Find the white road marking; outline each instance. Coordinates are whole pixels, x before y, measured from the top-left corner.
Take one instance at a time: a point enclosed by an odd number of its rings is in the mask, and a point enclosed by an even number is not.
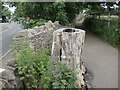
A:
[[[10,33],[9,32],[9,36],[14,33],[18,31],[14,31]]]
[[[0,73],[4,71],[6,70],[2,68],[0,68],[0,69]]]
[[[11,49],[9,51],[0,58],[0,62],[9,52],[10,54]]]

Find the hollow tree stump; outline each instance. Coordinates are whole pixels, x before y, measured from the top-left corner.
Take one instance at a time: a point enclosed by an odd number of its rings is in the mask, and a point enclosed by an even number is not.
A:
[[[76,81],[79,87],[81,88],[85,84],[83,78],[83,74],[82,76],[83,71],[81,57],[82,49],[85,37],[85,31],[81,30],[82,29],[68,28],[61,28],[63,29],[59,29],[53,32],[53,38],[52,53],[52,64],[54,64],[55,65],[58,60],[66,62],[71,68],[77,72],[77,81]]]

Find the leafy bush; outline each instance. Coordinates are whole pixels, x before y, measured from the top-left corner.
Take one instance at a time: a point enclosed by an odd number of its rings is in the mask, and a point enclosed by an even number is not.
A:
[[[55,20],[60,21],[60,24],[64,25],[68,24],[69,21],[68,20],[67,14],[65,10],[64,11],[65,5],[65,3],[61,2],[57,2],[53,4],[54,8],[54,11],[56,11],[56,15]]]
[[[107,41],[112,45],[116,47],[120,48],[120,44],[119,41],[120,35],[119,37],[120,33],[120,29],[119,29],[117,21],[115,22],[110,22],[110,24],[108,27],[108,22],[106,21],[100,20],[96,20],[92,18],[86,18],[84,21],[84,26],[88,29],[94,33],[98,36]]]
[[[27,18],[25,17],[29,17],[34,20],[37,19],[41,18],[46,20],[50,20],[54,21],[59,20],[60,23],[64,25],[67,24],[69,23],[67,22],[70,22],[75,18],[78,13],[79,15],[79,12],[82,6],[80,2],[79,3],[77,2],[38,2],[40,3],[36,2],[20,2],[16,4],[18,8],[17,8],[15,12],[15,16],[20,17],[22,17],[20,16]]]
[[[27,39],[24,43],[20,37],[17,42],[15,40],[15,44],[14,44],[12,49],[14,52],[15,57],[14,57],[17,64],[17,68],[18,68],[17,72],[20,77],[20,86],[24,88],[56,88],[77,88],[76,81],[76,73],[69,67],[64,63],[59,61],[56,66],[55,71],[52,71],[51,68],[52,66],[50,62],[50,54],[51,56],[50,49],[48,48],[41,48],[39,52],[33,52],[31,48],[30,49],[29,41],[28,37]],[[14,45],[17,44],[18,46]],[[24,84],[24,87],[23,86]]]
[[[30,28],[32,28],[36,26],[40,26],[45,24],[46,22],[46,20],[42,19],[36,19],[34,20],[32,19],[28,22],[27,22],[24,20],[23,19],[22,25],[23,25],[25,29]]]
[[[41,84],[41,78],[45,78],[45,74],[48,68],[46,67],[48,67],[50,54],[48,51],[48,49],[44,48],[45,49],[40,49],[40,52],[37,53],[33,52],[31,48],[30,47],[29,42],[30,41],[26,40],[26,45],[25,47],[25,42],[21,41],[23,40],[19,38],[19,43],[18,41],[19,47],[13,48],[14,50],[15,48],[15,59],[17,63],[18,73],[20,75],[20,79],[22,83],[23,82],[27,88],[39,88]]]
[[[76,74],[69,66],[68,67],[66,63],[62,62],[59,61],[56,66],[56,68],[54,72],[53,73],[53,83],[52,84],[53,88],[77,88],[76,82],[77,78],[76,79]]]

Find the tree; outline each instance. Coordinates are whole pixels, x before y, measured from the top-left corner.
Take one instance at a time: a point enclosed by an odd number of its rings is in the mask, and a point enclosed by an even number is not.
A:
[[[11,12],[8,7],[5,6],[4,2],[0,2],[2,7],[1,13],[3,21],[6,21],[6,16],[9,20],[11,16]]]
[[[38,19],[42,18],[42,19],[55,21],[56,20],[60,21],[60,23],[65,25],[66,24],[69,22],[70,22],[75,18],[78,13],[79,15],[79,11],[81,11],[85,9],[87,10],[87,14],[94,13],[102,13],[106,11],[110,11],[111,9],[110,7],[114,5],[115,2],[108,2],[110,3],[102,2],[38,2],[40,3],[36,2],[15,2],[11,3],[10,1],[10,6],[16,6],[17,8],[15,12],[15,16],[19,18],[20,17],[25,17],[23,18],[30,17],[32,19]],[[108,7],[106,10],[103,6],[103,5],[107,5]]]
[[[11,14],[11,12],[7,7],[3,6],[2,7],[2,15],[7,17],[10,18]]]
[[[10,3],[12,7],[14,4],[17,8],[15,12],[16,17],[30,17],[32,19],[37,19],[41,18],[43,19],[55,21],[56,20],[60,21],[61,24],[67,24],[67,23],[72,21],[76,16],[79,12],[79,9],[80,11],[82,5],[80,4],[82,3],[72,2],[73,3],[69,2],[38,2],[40,3],[36,2],[19,2],[15,3]]]

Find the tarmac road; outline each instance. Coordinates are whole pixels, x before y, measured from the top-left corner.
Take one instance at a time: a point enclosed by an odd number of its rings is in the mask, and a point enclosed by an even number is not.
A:
[[[4,23],[4,24],[0,23],[0,28],[2,29],[0,30],[0,58],[3,56],[10,50],[10,46],[13,43],[13,36],[15,32],[19,31],[19,30],[21,30],[21,27],[20,24],[18,24],[14,22],[11,22],[11,23]],[[2,28],[1,27],[2,27]]]

